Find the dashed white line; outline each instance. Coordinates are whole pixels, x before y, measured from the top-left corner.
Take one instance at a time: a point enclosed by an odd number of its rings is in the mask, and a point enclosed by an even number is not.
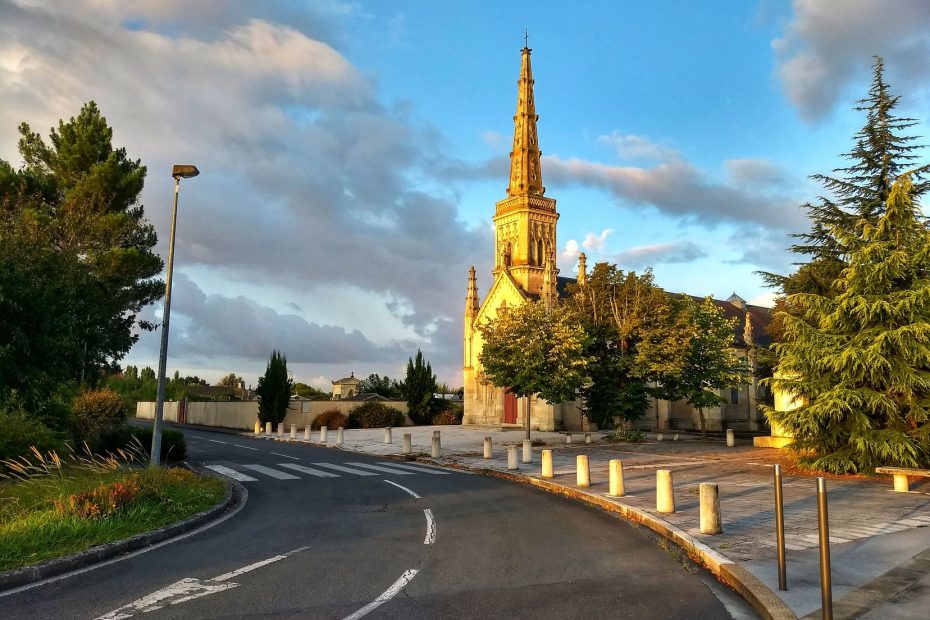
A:
[[[424,509],[424,513],[427,521],[427,530],[424,544],[428,545],[435,542],[436,534],[436,524],[431,509]]]
[[[259,449],[252,447],[236,444],[230,444],[233,445],[235,447],[237,447],[255,451],[259,451],[257,450]]]
[[[395,596],[415,577],[418,572],[416,569],[411,569],[404,572],[402,576],[372,602],[350,615],[345,617],[343,620],[358,620]]]
[[[272,452],[269,453],[275,455],[293,459],[295,460],[299,460],[299,457],[296,457],[280,453]]]
[[[409,494],[416,499],[421,499],[421,496],[416,493],[408,488],[389,480],[385,480],[383,481],[394,486],[401,489]]]
[[[208,439],[208,441],[216,443],[225,444],[228,442],[216,440],[212,439]]]

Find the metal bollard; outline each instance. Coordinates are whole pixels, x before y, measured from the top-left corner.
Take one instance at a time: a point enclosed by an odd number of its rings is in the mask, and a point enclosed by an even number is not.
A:
[[[283,422],[279,422],[277,426],[277,435],[283,435],[284,433],[284,424]]]
[[[577,455],[576,460],[576,472],[577,470],[576,478],[577,486],[582,487],[590,487],[590,475],[588,457],[585,455]]]
[[[384,430],[384,443],[387,444],[391,444],[392,442],[392,431],[391,427],[385,427]]]
[[[259,421],[256,421],[254,425],[254,434],[256,434],[257,435],[261,433],[261,425]]]
[[[657,432],[656,435],[656,441],[658,441],[660,442],[664,440],[664,437],[662,432]]]
[[[311,439],[312,430],[310,425],[305,426],[304,435],[304,440],[308,441],[312,440]]]
[[[732,429],[726,429],[726,443],[727,447],[735,447],[735,440],[734,433]]]
[[[585,436],[585,443],[587,444],[591,444],[592,442],[592,437],[590,433],[586,433]]]
[[[488,459],[492,458],[493,454],[492,447],[492,440],[490,436],[484,437],[483,446],[483,458]]]
[[[403,445],[402,454],[412,454],[412,437],[410,433],[404,433],[403,436]]]
[[[266,436],[267,435],[271,435],[272,431],[272,423],[270,422],[266,422],[265,429]]]
[[[327,438],[328,430],[327,426],[321,426],[320,433],[320,441],[321,443],[325,443],[327,442]]]
[[[617,459],[613,459],[609,461],[609,496],[620,497],[625,495],[622,461]]]
[[[553,478],[553,470],[552,449],[543,449],[541,455],[541,478]]]
[[[507,445],[508,457],[508,470],[515,470],[519,469],[517,459],[517,445]]]
[[[522,463],[532,463],[532,445],[531,440],[525,439],[527,440],[523,440],[522,449]]]
[[[297,431],[297,425],[295,424],[291,424],[290,429],[290,438],[292,439],[296,439]]]
[[[719,494],[718,484],[712,483],[700,483],[699,489],[700,499],[700,531],[702,534],[717,535],[722,533],[722,521],[720,513]]]
[[[673,476],[671,470],[656,470],[656,512],[669,514],[675,512],[675,504],[673,486]]]
[[[441,455],[441,440],[439,434],[434,434],[432,438],[431,453],[432,458],[439,458]]]
[[[826,480],[818,476],[817,482],[818,517],[820,550],[820,569],[822,604],[822,616],[824,620],[832,620],[833,616],[832,601],[832,579],[830,559],[829,524],[827,502]]]
[[[566,433],[565,438],[565,443],[567,444],[571,444],[572,442],[572,434],[570,433]]]
[[[776,537],[777,569],[778,573],[778,587],[780,591],[787,591],[785,544],[784,521],[784,512],[782,488],[782,480],[781,465],[777,464],[774,467],[775,507]]]
[[[344,431],[343,427],[338,427],[337,432],[337,436],[336,445],[340,446],[343,445],[344,435]]]

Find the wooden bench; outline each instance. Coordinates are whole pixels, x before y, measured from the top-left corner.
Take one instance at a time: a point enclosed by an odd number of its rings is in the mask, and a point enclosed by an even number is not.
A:
[[[910,468],[892,467],[878,467],[874,471],[879,474],[887,474],[893,476],[894,484],[894,490],[898,492],[909,492],[909,484],[908,477],[930,477],[930,470]]]

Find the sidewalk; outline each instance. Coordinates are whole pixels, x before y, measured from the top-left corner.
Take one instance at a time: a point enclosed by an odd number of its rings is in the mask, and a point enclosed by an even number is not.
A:
[[[704,440],[683,434],[677,442],[669,432],[661,442],[651,433],[642,444],[602,442],[603,433],[592,433],[593,444],[584,444],[584,434],[573,433],[574,444],[566,444],[564,434],[533,431],[532,437],[549,445],[533,448],[533,464],[521,464],[518,472],[507,472],[507,444],[523,445],[524,431],[443,426],[394,428],[392,445],[383,443],[384,430],[345,430],[343,450],[382,455],[400,455],[403,433],[411,433],[414,454],[428,458],[433,430],[441,430],[442,456],[437,462],[502,475],[515,474],[532,483],[603,504],[637,518],[653,528],[668,529],[689,547],[689,538],[712,552],[702,554],[711,563],[730,560],[759,580],[799,617],[819,618],[821,605],[815,476],[783,474],[788,592],[777,591],[772,463],[787,462],[783,450],[753,448],[748,440],[737,440],[736,447],[727,448],[723,440]],[[870,479],[829,479],[827,483],[830,523],[834,618],[927,618],[930,607],[930,480],[911,485],[911,493],[895,493],[889,475]],[[713,536],[700,534],[698,489],[701,481],[718,483],[724,534]],[[673,470],[676,507],[674,515],[655,512],[655,470]],[[622,459],[626,493],[622,498],[607,497],[608,460]],[[592,487],[582,490],[575,486],[575,459],[580,453],[589,456]],[[554,479],[543,481],[540,476],[540,455],[543,448],[553,449]],[[482,459],[483,437],[492,436],[494,458]],[[328,444],[335,443],[335,431],[329,431]],[[319,432],[313,432],[313,443],[319,443]]]

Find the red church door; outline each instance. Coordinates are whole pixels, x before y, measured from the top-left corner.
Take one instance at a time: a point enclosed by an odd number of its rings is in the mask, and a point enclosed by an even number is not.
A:
[[[516,424],[517,420],[517,399],[516,395],[505,389],[504,398],[504,412],[503,423],[508,424]]]

